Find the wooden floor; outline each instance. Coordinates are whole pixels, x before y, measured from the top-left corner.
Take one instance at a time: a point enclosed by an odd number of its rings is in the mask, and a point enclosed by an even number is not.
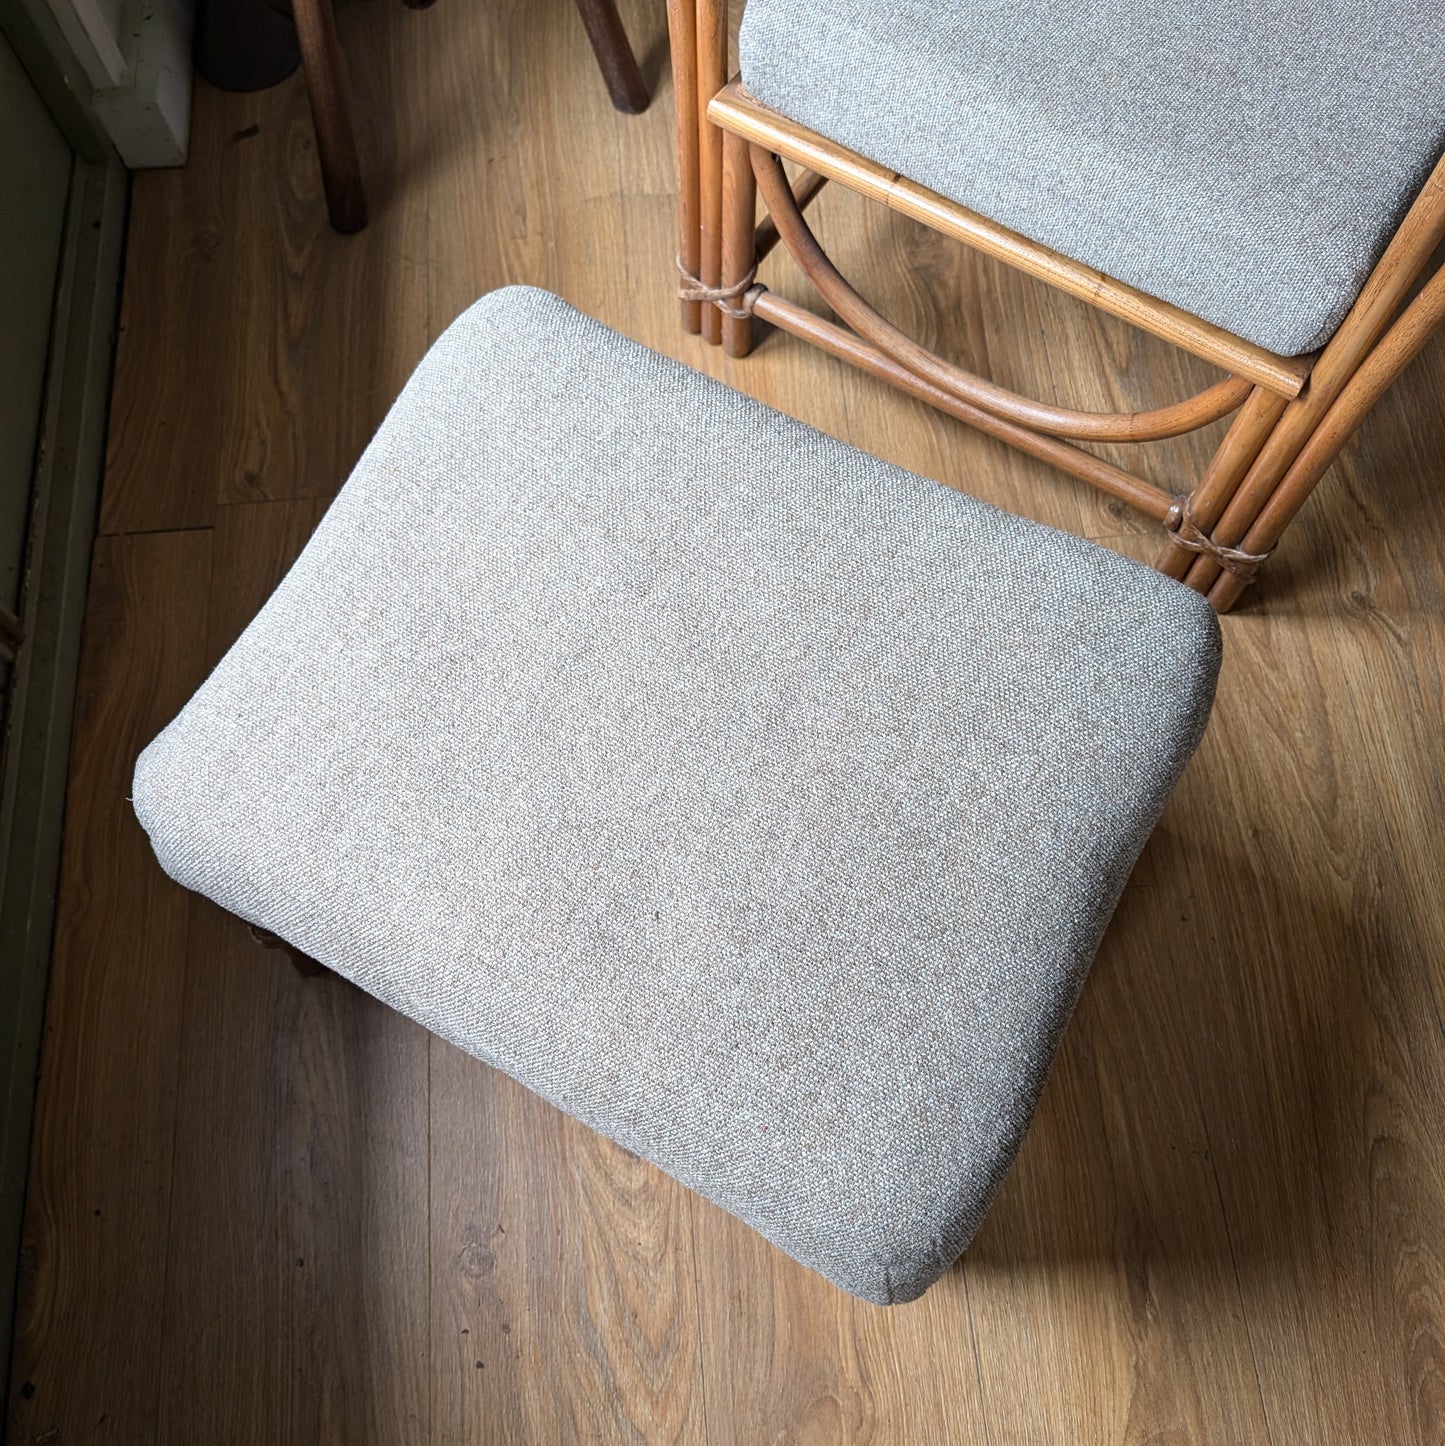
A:
[[[844,1298],[715,1209],[331,976],[303,979],[234,920],[164,879],[125,801],[134,756],[181,705],[281,576],[419,356],[468,301],[507,280],[546,285],[609,323],[888,458],[1017,510],[1147,555],[1153,540],[1121,509],[781,336],[733,364],[678,331],[671,290],[673,174],[661,4],[623,7],[659,99],[636,120],[612,113],[569,0],[444,1],[427,12],[360,0],[342,6],[375,219],[354,239],[327,230],[301,79],[252,97],[199,92],[190,166],[137,177],[100,541],[95,549],[9,1411],[12,1442],[92,1443],[951,1442],[1387,1443],[1445,1441],[1445,607],[1445,344],[1427,351],[1348,449],[1243,610],[1226,621],[1227,660],[1211,731],[1144,857],[1102,950],[1021,1157],[970,1254],[921,1303],[886,1311]],[[830,194],[818,206],[818,227],[864,290],[904,326],[1005,382],[1086,407],[1168,400],[1209,370],[890,216]],[[1197,468],[1207,442],[1157,448],[1161,470]],[[802,300],[802,282],[776,258],[767,279]]]

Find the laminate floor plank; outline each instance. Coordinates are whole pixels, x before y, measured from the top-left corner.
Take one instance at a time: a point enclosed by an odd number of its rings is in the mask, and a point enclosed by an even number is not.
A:
[[[304,78],[298,73],[272,89],[243,95],[219,94],[198,81],[189,163],[184,169],[140,172],[135,175],[109,451],[100,525],[105,534],[210,525],[218,503],[334,495],[429,342],[425,266],[426,201],[407,171],[420,145],[406,100],[425,90],[414,40],[417,15],[394,17],[386,5],[342,6],[340,20],[350,63],[372,222],[356,236],[338,237],[327,222]]]
[[[699,1355],[698,1302],[691,1247],[693,1202],[682,1187],[499,1074],[440,1041],[432,1045],[432,1336],[435,1343],[433,1441],[453,1446],[471,1443],[637,1441],[693,1446],[706,1440]]]
[[[9,1405],[9,1440],[134,1443],[153,1439],[161,1411],[157,1349],[168,1288],[175,1124],[179,1097],[187,1087],[179,1068],[184,993],[191,960],[187,936],[189,899],[161,874],[127,800],[136,754],[181,706],[204,669],[211,555],[208,530],[101,539],[94,555],[79,677],[54,949],[32,1141]]]
[[[304,978],[281,953],[260,947],[242,921],[172,886],[189,904],[188,952],[193,961],[185,1003],[170,1234],[170,1275],[161,1348],[161,1442],[271,1443],[286,1440],[424,1443],[429,1439],[428,1035],[420,1028],[330,974]],[[278,582],[325,509],[317,499],[220,507],[215,534],[208,665],[218,660]]]

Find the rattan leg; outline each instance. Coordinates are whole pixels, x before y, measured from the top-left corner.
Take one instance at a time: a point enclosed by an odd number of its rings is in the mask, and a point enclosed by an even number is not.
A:
[[[699,113],[698,98],[696,15],[694,0],[668,0],[667,8],[674,91],[678,187],[677,214],[677,274],[672,278],[675,287],[680,277],[697,277],[700,267]],[[681,301],[681,322],[685,331],[696,335],[701,329],[701,305],[696,300]]]
[[[1369,357],[1394,314],[1445,235],[1445,162],[1443,158],[1417,197],[1356,302],[1314,366],[1306,390],[1290,402],[1211,533],[1215,542],[1231,547],[1240,546],[1264,508],[1348,384]],[[1213,558],[1201,555],[1190,568],[1185,581],[1214,598],[1213,587],[1223,571]],[[1238,587],[1221,590],[1237,597]]]
[[[697,122],[699,138],[699,185],[700,265],[696,274],[705,288],[717,288],[721,281],[722,253],[723,132],[707,118],[707,105],[725,83],[728,40],[727,0],[697,0],[696,13],[697,67]],[[721,313],[713,306],[703,306],[701,320],[703,337],[714,345],[721,343]]]
[[[745,357],[753,346],[753,324],[751,316],[732,314],[744,310],[745,293],[739,289],[750,284],[755,273],[756,185],[747,142],[728,132],[724,139],[722,288],[735,293],[723,301],[722,336],[725,353],[731,357]]]
[[[1267,552],[1275,545],[1341,449],[1386,390],[1445,322],[1445,268],[1433,276],[1350,380],[1299,453],[1244,536],[1243,547],[1254,552]],[[1245,581],[1228,574],[1219,577],[1208,594],[1219,612],[1227,611],[1241,595]]]
[[[1184,519],[1206,535],[1215,525],[1276,424],[1286,404],[1285,398],[1257,386],[1240,410],[1196,488],[1183,503]],[[1158,571],[1182,580],[1199,554],[1176,523],[1173,529],[1166,527],[1166,541],[1155,563]]]

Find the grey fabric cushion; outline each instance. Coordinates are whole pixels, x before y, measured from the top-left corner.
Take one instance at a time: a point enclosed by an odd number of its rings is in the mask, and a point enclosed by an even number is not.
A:
[[[743,82],[759,99],[818,132],[1041,243],[1283,355],[1313,350],[1333,333],[1445,144],[1445,25],[1435,2],[1198,0],[1188,7],[1117,0],[1088,4],[1043,0],[825,0],[748,0],[739,41]]]
[[[843,1287],[880,1303],[916,1297],[968,1242],[1020,1141],[1061,1031],[1121,887],[1207,720],[1220,652],[1214,615],[1196,594],[1106,550],[1013,517],[857,452],[605,329],[543,292],[513,288],[485,298],[455,323],[427,356],[290,574],[190,703],[137,763],[133,803],[166,870],[671,1172]]]

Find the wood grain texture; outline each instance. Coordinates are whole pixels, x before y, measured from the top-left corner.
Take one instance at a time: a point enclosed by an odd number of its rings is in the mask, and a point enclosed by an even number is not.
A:
[[[363,233],[341,239],[331,231],[323,198],[304,76],[252,95],[221,95],[200,82],[187,168],[136,174],[124,295],[101,531],[121,533],[211,525],[218,503],[333,495],[429,342],[424,254],[426,202],[418,177],[426,127],[389,124],[427,86],[415,41],[435,19],[434,13],[382,16],[379,7],[358,7],[337,14],[356,87],[370,102],[356,117],[374,219]]]
[[[432,1440],[454,1446],[478,1443],[631,1441],[701,1444],[705,1439],[696,1288],[692,1254],[692,1200],[674,1181],[438,1040],[432,1047],[432,1335],[436,1350]]]
[[[187,952],[205,968],[191,973],[185,1000],[174,1173],[187,1187],[175,1192],[170,1226],[169,1287],[161,1349],[162,1442],[268,1443],[285,1440],[423,1443],[429,1439],[429,1358],[425,1282],[428,1257],[428,1038],[424,1031],[329,974],[304,979],[280,952],[259,947],[243,923],[199,898],[191,898]],[[217,662],[282,576],[325,510],[321,501],[308,500],[220,508],[215,532],[207,665]]]
[[[28,1443],[56,1431],[60,1440],[124,1442],[153,1440],[159,1425],[159,1341],[167,1295],[175,1120],[188,947],[188,899],[163,877],[127,801],[135,756],[182,703],[204,669],[211,538],[205,531],[102,540],[95,551],[78,687],[57,924],[32,1145],[10,1399],[9,1440]]]
[[[749,1229],[717,1209],[699,1202],[694,1209],[706,1387],[708,1439],[713,1446],[839,1442],[922,1443],[982,1438],[984,1414],[965,1278],[955,1270],[919,1302],[887,1310],[848,1297],[779,1253]]]
[[[165,883],[124,803],[132,756],[189,692],[278,578],[421,350],[477,294],[510,280],[546,285],[618,328],[891,461],[1148,560],[1159,533],[1120,505],[759,322],[753,355],[732,360],[677,325],[671,91],[638,120],[612,111],[570,0],[509,0],[426,11],[342,2],[337,16],[360,89],[389,97],[365,118],[363,156],[381,188],[367,232],[343,240],[325,226],[301,82],[255,97],[198,92],[193,166],[138,178],[106,500],[108,528],[97,550],[31,1191],[15,1376],[10,1439],[75,1441],[888,1443],[1440,1443],[1445,1432],[1445,913],[1438,904],[1445,831],[1445,346],[1427,347],[1344,450],[1225,631],[1227,658],[1214,723],[1125,892],[1019,1160],[972,1250],[923,1301],[888,1311],[843,1298],[709,1204],[330,978],[303,980],[226,916]],[[888,317],[952,362],[1058,405],[1140,411],[1208,384],[1211,367],[891,211],[827,186],[808,213],[830,253]],[[1221,430],[1149,446],[1147,466],[1164,487],[1201,471]],[[664,42],[661,6],[629,0],[621,12],[648,71]],[[818,305],[795,266],[775,253],[767,283],[787,299]]]

